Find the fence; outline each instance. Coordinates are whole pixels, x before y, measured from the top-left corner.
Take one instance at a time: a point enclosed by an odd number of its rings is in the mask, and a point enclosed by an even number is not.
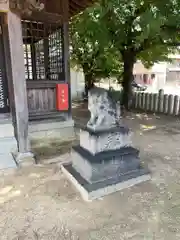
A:
[[[175,96],[173,95],[164,94],[164,91],[160,89],[159,93],[155,93],[139,92],[135,92],[134,96],[133,107],[136,109],[142,110],[150,112],[158,113],[162,113],[175,116],[180,115],[180,96],[176,95]]]

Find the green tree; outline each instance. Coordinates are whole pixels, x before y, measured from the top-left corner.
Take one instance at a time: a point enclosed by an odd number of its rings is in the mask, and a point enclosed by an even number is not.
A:
[[[85,79],[85,91],[87,96],[88,90],[92,87],[93,83],[97,81],[102,78],[109,78],[113,76],[118,76],[122,71],[122,63],[120,60],[119,53],[112,43],[108,38],[107,32],[105,27],[100,20],[101,16],[101,6],[98,2],[96,5],[86,10],[82,13],[78,15],[73,18],[70,24],[70,31],[71,51],[70,49],[71,57],[71,63],[82,68],[84,73]]]
[[[140,59],[147,67],[158,61],[166,60],[169,52],[176,50],[180,39],[180,1],[176,0],[133,0],[129,1],[125,0],[99,0],[98,3],[73,19],[71,33],[72,55],[72,59],[82,67],[85,75],[86,83],[89,83],[90,88],[91,83],[101,77],[108,77],[114,74],[118,75],[118,80],[122,82],[123,88],[123,99],[122,103],[127,109],[129,105],[129,99],[132,95],[131,82],[133,78],[133,66],[137,59]],[[122,72],[122,79],[120,73],[120,72]]]
[[[124,91],[123,92],[123,104],[127,109],[129,106],[129,99],[131,95],[131,82],[133,78],[133,66],[137,59],[141,59],[146,65],[150,65],[156,61],[166,59],[169,52],[174,50],[179,44],[180,10],[180,1],[176,0],[133,0],[129,1],[125,0],[101,0],[101,14],[100,25],[106,26],[106,33],[108,30],[108,37],[111,41],[114,47],[116,48],[123,63],[123,75],[122,83]]]

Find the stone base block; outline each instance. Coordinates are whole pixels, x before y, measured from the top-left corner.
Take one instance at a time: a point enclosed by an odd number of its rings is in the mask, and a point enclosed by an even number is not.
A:
[[[0,113],[0,140],[2,138],[7,138],[14,137],[14,129],[12,123],[12,121],[10,117],[1,118],[2,117]]]
[[[75,170],[81,174],[81,176],[89,182],[93,183],[97,182],[102,181],[105,179],[111,178],[112,176],[123,175],[129,172],[135,171],[140,168],[139,151],[136,149],[131,147],[123,148],[115,150],[106,151],[93,155],[85,149],[80,146],[75,146],[74,148],[73,146],[72,157],[72,165]]]
[[[9,153],[13,152],[17,150],[17,142],[15,138],[16,137],[3,137],[5,138],[0,138],[0,154]]]
[[[17,143],[15,138],[13,137],[3,137],[5,138],[0,138],[0,171],[9,169],[16,168],[17,166],[13,156],[12,153],[13,152],[17,150]]]
[[[21,153],[15,152],[17,153],[13,153],[13,156],[15,160],[17,165],[20,167],[27,167],[32,165],[36,163],[36,160],[34,154],[30,152],[25,153]]]
[[[29,135],[31,140],[51,139],[58,138],[56,139],[61,139],[65,140],[70,138],[74,138],[75,136],[74,125],[74,121],[72,120],[63,121],[53,120],[44,120],[42,121],[34,121],[30,122],[29,129]]]
[[[4,172],[3,171],[7,172],[7,170],[16,169],[17,167],[16,163],[12,154],[15,151],[17,151],[17,142],[14,136],[14,129],[12,125],[12,121],[9,115],[2,114],[2,116],[0,113],[0,173]]]
[[[66,165],[62,165],[62,171],[80,193],[82,197],[85,201],[90,201],[113,193],[140,183],[145,181],[150,180],[150,176],[149,171],[142,168],[140,168],[133,172],[127,173],[124,175],[120,175],[120,176],[104,180],[104,181],[94,183],[90,183],[85,180],[73,167],[71,163]]]
[[[86,149],[93,154],[95,154],[99,152],[103,152],[103,151],[119,149],[124,147],[128,147],[132,146],[131,135],[131,133],[128,128],[127,128],[123,126],[119,126],[115,127],[104,130],[93,131],[92,129],[86,128],[80,130],[80,146]]]
[[[10,153],[5,153],[1,154],[0,152],[0,171],[4,170],[17,168],[17,166],[13,156],[12,153],[8,152]]]

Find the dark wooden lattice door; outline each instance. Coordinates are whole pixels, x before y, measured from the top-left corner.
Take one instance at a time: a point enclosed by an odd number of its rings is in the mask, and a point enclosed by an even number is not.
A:
[[[3,37],[1,21],[1,16],[0,19],[0,113],[5,113],[9,112],[8,101],[8,92],[7,81],[5,65],[5,58],[3,44]]]

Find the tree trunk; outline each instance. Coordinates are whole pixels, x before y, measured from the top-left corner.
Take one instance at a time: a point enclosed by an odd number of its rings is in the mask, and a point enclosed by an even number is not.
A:
[[[88,96],[88,92],[94,85],[93,78],[92,74],[86,74],[85,72],[84,76],[85,74],[85,98],[89,97]]]
[[[133,69],[135,61],[135,57],[133,53],[131,52],[127,52],[123,57],[124,66],[123,73],[123,79],[122,83],[123,89],[122,104],[126,110],[129,110],[130,108],[132,97],[133,92],[132,91],[132,87],[133,73]]]

